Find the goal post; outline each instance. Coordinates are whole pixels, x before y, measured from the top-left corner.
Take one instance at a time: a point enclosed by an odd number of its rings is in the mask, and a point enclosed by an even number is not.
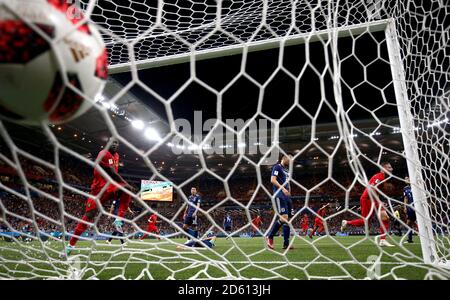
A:
[[[246,52],[263,51],[283,47],[328,40],[335,36],[337,39],[351,36],[355,37],[364,33],[384,32],[385,34],[397,104],[406,160],[412,188],[417,214],[418,231],[420,238],[424,262],[428,264],[437,264],[440,260],[436,251],[435,238],[429,207],[428,199],[421,169],[422,164],[418,154],[418,147],[415,135],[414,124],[408,102],[408,94],[406,90],[404,70],[395,23],[395,19],[391,18],[345,26],[343,26],[282,37],[257,41],[243,42],[239,44],[211,49],[195,51],[194,45],[192,51],[180,54],[135,61],[135,69],[148,69],[210,59],[239,54]],[[109,66],[110,75],[130,71],[131,67],[130,63],[122,63]],[[145,39],[159,38],[159,35],[150,35],[142,38]],[[336,81],[339,81],[338,74]]]
[[[414,207],[416,211],[417,221],[423,257],[425,263],[430,264],[437,264],[439,261],[439,257],[436,251],[435,238],[433,233],[428,201],[429,197],[426,193],[424,182],[422,176],[422,163],[419,157],[417,140],[415,134],[415,127],[408,98],[405,82],[405,75],[403,67],[395,23],[395,19],[389,19],[385,30],[387,47],[389,56],[396,101],[398,110],[405,155],[414,201]]]

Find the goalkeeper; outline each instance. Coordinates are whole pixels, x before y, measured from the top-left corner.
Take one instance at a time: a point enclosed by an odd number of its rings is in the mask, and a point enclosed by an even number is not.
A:
[[[206,235],[207,236],[200,241],[202,242],[199,242],[192,240],[187,241],[183,246],[177,246],[178,249],[195,248],[205,248],[203,249],[209,248],[213,248],[215,245],[216,235],[213,231],[209,231]]]
[[[119,236],[119,239],[122,245],[126,244],[125,243],[125,239],[123,237],[124,234],[123,229],[123,221],[120,220],[116,218],[113,223],[115,229],[107,241],[108,244],[111,244],[112,240],[114,236]],[[117,216],[120,205],[120,199],[116,199],[118,200],[114,200],[112,204],[109,212],[111,215],[115,215]],[[134,215],[134,212],[128,206],[128,212],[132,215]],[[107,217],[111,219],[111,216]]]

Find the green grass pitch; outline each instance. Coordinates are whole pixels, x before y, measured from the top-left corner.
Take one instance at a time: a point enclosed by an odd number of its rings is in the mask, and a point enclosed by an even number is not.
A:
[[[282,237],[275,238],[276,251],[272,251],[265,249],[263,238],[235,238],[231,239],[217,238],[215,250],[203,249],[196,252],[177,249],[175,243],[183,243],[185,239],[160,240],[147,240],[143,243],[133,239],[124,247],[120,247],[117,239],[111,246],[100,240],[95,243],[88,241],[81,241],[68,260],[58,258],[63,246],[61,242],[53,241],[45,245],[36,241],[30,243],[0,242],[0,278],[58,278],[138,279],[238,278],[291,279],[364,279],[372,276],[373,271],[382,279],[424,279],[432,268],[420,262],[421,252],[417,237],[414,244],[398,244],[394,247],[381,250],[375,245],[373,237],[324,237],[312,240],[297,237],[294,241],[295,249],[287,251],[281,249]],[[399,238],[393,238],[393,242],[400,243]]]

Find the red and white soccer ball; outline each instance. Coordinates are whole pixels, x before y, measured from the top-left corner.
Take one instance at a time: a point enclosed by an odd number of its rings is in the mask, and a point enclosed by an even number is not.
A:
[[[84,23],[79,13],[74,13],[73,8],[68,0],[0,0],[0,117],[15,122],[27,124],[39,124],[43,122],[56,124],[70,121],[83,113],[91,107],[92,103],[87,98],[94,100],[97,95],[102,92],[107,78],[107,54],[105,45],[100,34],[96,28],[90,24]],[[27,22],[35,25],[39,30],[33,29]]]

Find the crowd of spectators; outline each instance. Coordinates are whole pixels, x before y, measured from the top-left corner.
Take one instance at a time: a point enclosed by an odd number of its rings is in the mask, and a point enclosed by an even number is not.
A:
[[[7,188],[0,190],[0,224],[4,229],[20,231],[28,222],[35,231],[50,232],[48,231],[72,232],[84,212],[86,197],[68,188],[88,192],[92,175],[92,167],[62,158],[58,171],[21,156],[20,161],[21,172],[0,161],[0,178],[3,186]],[[242,233],[251,231],[251,221],[257,214],[261,215],[263,222],[262,231],[266,231],[274,217],[270,195],[271,187],[268,178],[263,178],[263,183],[259,185],[256,179],[249,176],[229,180],[228,184],[232,200],[223,201],[227,198],[223,181],[209,179],[191,183],[198,186],[202,199],[202,209],[208,211],[208,215],[199,212],[199,231],[205,231],[214,227],[213,221],[217,226],[222,227],[223,219],[228,212],[233,220],[233,229]],[[338,232],[342,219],[355,217],[354,215],[344,210],[339,211],[334,208],[343,206],[347,193],[356,205],[364,187],[349,176],[342,176],[333,180],[327,180],[318,176],[303,176],[295,179],[302,187],[293,183],[292,188],[295,212],[301,211],[293,221],[293,226],[300,229],[300,219],[305,213],[308,217],[311,227],[315,216],[313,212],[321,205],[328,202],[333,204],[332,218],[327,219],[329,233],[334,234]],[[160,203],[155,209],[163,220],[159,225],[161,232],[166,234],[180,231],[174,224],[181,226],[183,214],[184,197],[175,192],[173,203]],[[125,226],[127,233],[135,233],[145,229],[150,211],[136,200],[131,207],[135,214],[126,217],[134,221]],[[101,213],[94,226],[98,232],[112,232],[112,217]],[[238,204],[247,205],[252,200],[248,213]],[[397,197],[401,195],[401,185],[392,194]],[[373,221],[370,230],[376,232],[378,223]],[[310,199],[306,210],[305,199],[307,191]],[[364,229],[355,229],[353,233],[364,233]],[[105,211],[109,211],[111,203],[105,205]],[[186,186],[186,196],[191,186]],[[8,189],[13,190],[17,194],[11,193]],[[222,205],[215,207],[222,200]],[[62,187],[60,177],[64,183]]]

